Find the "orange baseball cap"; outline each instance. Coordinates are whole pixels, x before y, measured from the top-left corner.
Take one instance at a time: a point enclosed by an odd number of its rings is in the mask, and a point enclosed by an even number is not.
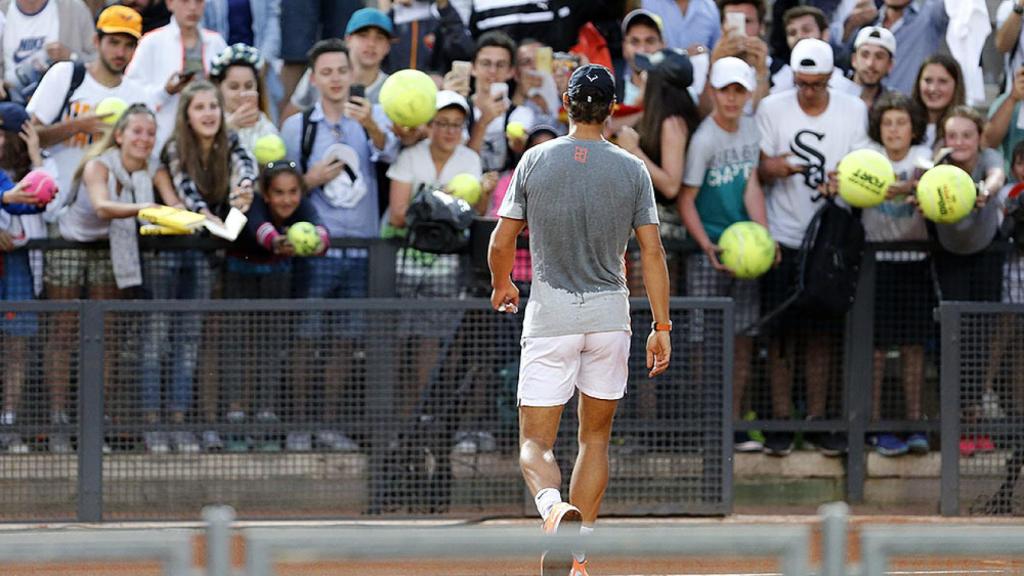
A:
[[[137,39],[142,37],[142,17],[138,12],[131,8],[119,5],[115,5],[107,8],[101,12],[97,21],[96,29],[106,34],[115,34],[120,33],[129,34]]]

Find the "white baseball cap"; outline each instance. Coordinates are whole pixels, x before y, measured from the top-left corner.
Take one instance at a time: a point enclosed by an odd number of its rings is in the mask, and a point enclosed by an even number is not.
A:
[[[834,67],[833,51],[829,44],[819,39],[805,38],[797,43],[791,52],[790,65],[794,73],[817,74],[831,74]]]
[[[456,106],[460,108],[468,115],[470,111],[469,105],[466,99],[460,94],[451,90],[442,90],[437,92],[436,99],[436,110],[439,111],[447,107]]]
[[[893,56],[895,56],[897,44],[893,33],[884,27],[876,26],[868,26],[861,29],[857,35],[854,44],[855,50],[866,44],[879,46],[887,50]]]
[[[736,57],[725,57],[716,61],[711,68],[710,79],[711,86],[716,89],[721,89],[731,84],[738,84],[742,86],[747,90],[751,92],[755,90],[757,84],[754,70],[751,66],[741,59]]]

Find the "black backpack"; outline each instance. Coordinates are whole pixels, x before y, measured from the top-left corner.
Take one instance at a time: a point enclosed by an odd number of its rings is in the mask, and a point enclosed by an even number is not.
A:
[[[827,197],[810,222],[800,247],[796,290],[790,297],[743,331],[747,333],[766,324],[791,306],[803,309],[837,315],[847,313],[853,305],[865,248],[865,231],[861,221],[859,209],[850,209],[840,206],[831,198]]]
[[[469,244],[469,229],[473,219],[473,211],[469,204],[444,192],[422,184],[411,201],[406,213],[407,238],[408,246],[420,251],[437,254],[452,254],[464,252]]]

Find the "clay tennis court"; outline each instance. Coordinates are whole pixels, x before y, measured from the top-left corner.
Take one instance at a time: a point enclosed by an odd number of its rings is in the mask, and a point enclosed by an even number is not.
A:
[[[288,553],[274,563],[274,573],[283,576],[348,576],[507,575],[511,576],[540,574],[539,557],[496,557],[485,560],[478,558],[376,558],[373,550],[367,550],[361,557],[326,561],[303,557],[302,552]],[[703,574],[730,574],[736,576],[766,576],[780,573],[779,561],[773,558],[737,557],[665,556],[654,558],[640,556],[604,555],[597,551],[590,551],[590,573],[594,576],[685,576]],[[1024,555],[1013,558],[980,556],[972,558],[893,558],[890,573],[902,576],[979,575],[1024,575]],[[613,519],[603,524],[616,527],[699,526],[812,526],[809,566],[816,571],[821,559],[821,537],[819,519],[814,516],[737,516],[721,519]],[[0,564],[0,574],[7,576],[144,576],[161,574],[161,566],[155,562],[90,562],[70,564]],[[915,525],[963,526],[967,531],[976,526],[1022,526],[1020,519],[983,519],[906,516],[850,516],[848,543],[848,564],[860,561],[860,531],[863,527]],[[97,525],[9,525],[0,527],[0,533],[31,531],[57,532],[93,528],[108,530],[151,530],[191,528],[196,530],[192,542],[197,574],[206,564],[206,547],[201,525],[194,523],[131,523]],[[236,528],[339,527],[366,526],[410,527],[435,526],[442,530],[451,523],[427,522],[396,522],[237,522]],[[233,535],[231,559],[235,570],[244,575],[246,544],[241,532]],[[514,519],[489,521],[472,525],[482,531],[507,526],[528,527],[536,523],[529,520]]]

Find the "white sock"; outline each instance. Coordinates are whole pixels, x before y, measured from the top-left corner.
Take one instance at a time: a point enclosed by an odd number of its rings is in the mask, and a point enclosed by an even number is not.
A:
[[[0,424],[5,425],[11,425],[15,424],[16,417],[16,413],[12,410],[5,410],[0,417]]]
[[[551,509],[556,505],[562,502],[559,490],[554,488],[546,488],[539,490],[535,497],[535,502],[538,510],[542,518],[546,518]]]
[[[585,538],[593,534],[594,528],[590,526],[581,525],[580,530],[580,534],[581,538]],[[575,560],[580,563],[585,562],[586,558],[586,554],[584,550],[578,551],[573,551],[573,555]]]

